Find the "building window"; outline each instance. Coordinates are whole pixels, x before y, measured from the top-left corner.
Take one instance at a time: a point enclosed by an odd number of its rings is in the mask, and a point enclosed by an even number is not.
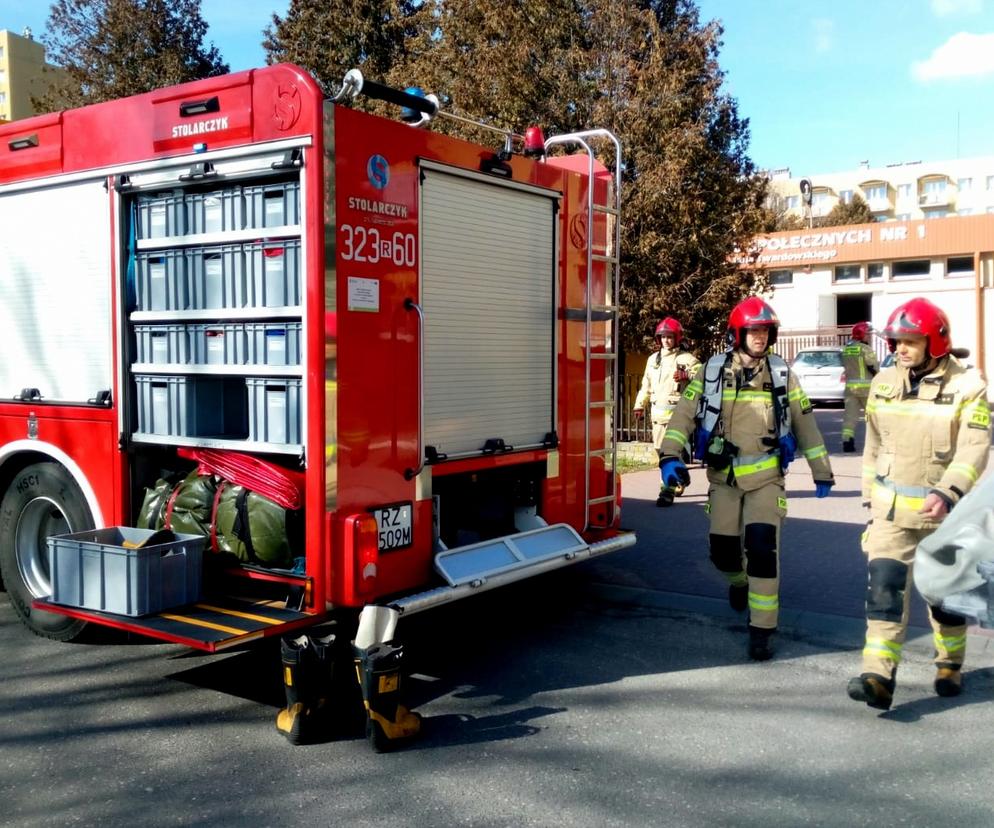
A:
[[[6,80],[6,70],[2,69],[0,69],[0,83],[5,82]]]
[[[986,178],[986,190],[990,191],[994,190],[994,175],[988,175]]]
[[[834,267],[834,282],[848,282],[861,280],[861,270],[859,265],[842,265]]]
[[[946,262],[946,272],[947,276],[974,276],[974,261],[972,256],[949,257]]]
[[[887,185],[882,183],[869,186],[864,189],[866,200],[872,204],[876,202],[886,201],[887,197]]]
[[[4,92],[0,91],[0,105],[5,105],[6,103],[6,92]]]
[[[994,214],[994,206],[992,206],[986,208],[986,213],[989,214]]]
[[[825,215],[829,212],[831,208],[829,203],[831,198],[830,194],[824,191],[814,192],[812,199],[812,211],[814,215],[819,216]]]
[[[901,213],[896,216],[896,220],[901,221],[908,221],[912,218],[910,213]]]
[[[962,216],[967,216],[975,214],[973,208],[959,208],[956,213],[957,215]]]
[[[853,191],[848,189],[840,191],[840,201],[844,204],[851,204],[853,196]]]
[[[948,216],[948,210],[944,209],[938,209],[934,210],[930,210],[924,211],[923,215],[924,219],[934,219],[943,218]]]
[[[920,278],[929,276],[931,271],[931,261],[927,260],[910,260],[894,262],[892,266],[892,275],[894,279],[905,278]]]
[[[911,184],[906,183],[898,185],[898,194],[899,198],[904,199],[911,197]]]
[[[885,278],[884,263],[869,263],[867,266],[867,281],[880,281]]]
[[[959,178],[957,181],[957,188],[959,192],[967,192],[972,191],[973,181],[972,177],[967,177],[965,178]]]
[[[786,196],[785,201],[786,209],[791,210],[797,210],[800,204],[800,200],[799,196]]]
[[[774,270],[769,273],[771,285],[778,286],[793,285],[793,272],[790,270]]]

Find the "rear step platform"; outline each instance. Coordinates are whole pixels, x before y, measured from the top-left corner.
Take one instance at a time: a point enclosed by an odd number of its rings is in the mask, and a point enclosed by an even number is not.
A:
[[[286,609],[284,601],[253,598],[244,599],[230,596],[208,596],[197,603],[172,609],[153,615],[133,617],[56,604],[45,598],[33,601],[33,607],[101,625],[127,631],[209,652],[214,652],[254,640],[288,633],[295,630],[312,626],[323,620],[325,616]]]

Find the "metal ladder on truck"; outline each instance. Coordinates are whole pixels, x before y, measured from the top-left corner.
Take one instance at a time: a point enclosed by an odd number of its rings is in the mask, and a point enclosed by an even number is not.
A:
[[[587,218],[587,266],[585,300],[584,348],[585,362],[585,425],[584,436],[585,458],[584,494],[585,505],[584,529],[606,529],[612,526],[616,517],[617,453],[616,433],[619,356],[619,319],[621,211],[621,183],[622,165],[620,140],[607,130],[595,129],[551,137],[545,141],[546,153],[552,145],[579,145],[586,153],[588,161]],[[614,150],[613,206],[595,203],[594,153],[590,143],[594,140],[610,141]],[[592,399],[591,367],[596,360],[609,366],[610,392],[607,399]],[[591,457],[603,457],[609,473],[607,477],[607,495],[591,496]],[[606,422],[604,447],[591,450],[591,414],[596,411],[603,411]],[[592,325],[596,323],[606,323],[605,351],[592,352]],[[603,263],[605,296],[593,296],[594,263]],[[604,226],[603,253],[596,253],[595,231],[599,224]],[[596,520],[591,520],[591,510],[597,510]]]

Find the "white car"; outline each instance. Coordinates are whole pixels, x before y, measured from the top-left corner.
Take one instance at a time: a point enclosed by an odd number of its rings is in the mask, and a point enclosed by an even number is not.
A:
[[[841,348],[832,346],[816,346],[799,351],[790,365],[805,393],[812,402],[843,402],[845,394],[845,379]]]

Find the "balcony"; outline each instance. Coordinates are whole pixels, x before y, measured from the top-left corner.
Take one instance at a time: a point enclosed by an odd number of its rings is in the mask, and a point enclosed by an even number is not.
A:
[[[948,190],[935,192],[927,192],[919,194],[918,201],[919,206],[923,208],[930,208],[947,207],[951,205],[954,200]]]

